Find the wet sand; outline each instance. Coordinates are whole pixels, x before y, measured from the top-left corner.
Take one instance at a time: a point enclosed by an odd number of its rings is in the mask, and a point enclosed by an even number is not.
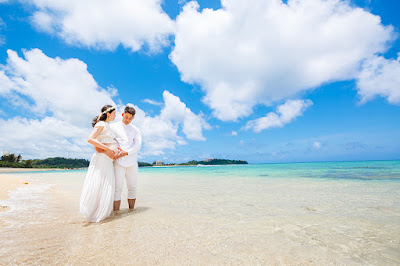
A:
[[[147,204],[138,204],[135,211],[130,211],[125,208],[118,213],[100,223],[88,223],[73,210],[62,204],[51,204],[48,209],[36,213],[32,212],[31,217],[41,220],[26,226],[7,227],[1,234],[7,240],[0,253],[0,264],[113,264],[156,265],[174,265],[178,264],[201,265],[210,265],[231,264],[235,265],[262,264],[266,265],[279,264],[287,265],[300,264],[321,264],[354,263],[350,257],[338,258],[336,253],[323,246],[318,248],[313,245],[291,241],[290,235],[303,228],[292,228],[291,232],[277,231],[272,220],[260,230],[240,230],[234,225],[209,218],[198,219],[195,215],[191,217],[178,212],[163,210]],[[52,217],[46,217],[44,212],[51,213]]]
[[[28,172],[45,171],[52,171],[63,170],[65,169],[47,168],[14,168],[0,167],[0,173],[6,173],[23,172]]]
[[[245,243],[240,233],[229,230],[229,225],[222,226],[209,219],[198,219],[194,216],[190,217],[178,211],[164,209],[149,202],[139,202],[133,212],[129,210],[126,203],[122,203],[121,210],[100,223],[88,223],[77,211],[78,199],[73,195],[64,192],[54,187],[31,194],[31,200],[38,208],[16,209],[7,217],[13,222],[1,230],[2,238],[2,248],[0,252],[0,264],[109,264],[138,264],[142,265],[197,264],[219,264],[228,262],[236,264],[242,264],[250,261],[261,263],[275,262],[277,249],[271,249],[273,240],[266,248],[261,248],[261,243],[253,243],[251,236]],[[26,181],[20,179],[3,175],[1,181],[9,181],[8,189],[15,189]],[[12,197],[17,197],[21,194],[14,190],[10,193]],[[43,185],[32,180],[32,187]],[[265,259],[257,258],[261,251],[265,255]],[[285,255],[278,260],[285,261]],[[267,258],[274,253],[272,259]],[[41,205],[44,200],[47,204]]]
[[[0,175],[0,185],[1,183],[0,190],[0,200],[4,200],[8,198],[9,196],[9,192],[16,189],[17,188],[23,186],[25,186],[29,183],[22,179],[13,177],[13,176],[4,175]],[[0,204],[0,213],[6,211],[7,211],[11,208],[5,204]],[[7,223],[0,218],[0,229],[1,231],[1,228],[7,225]]]

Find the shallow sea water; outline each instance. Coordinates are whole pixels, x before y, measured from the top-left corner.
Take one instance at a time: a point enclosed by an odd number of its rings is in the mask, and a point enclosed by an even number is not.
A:
[[[366,162],[302,163],[188,167],[140,168],[136,211],[128,212],[126,202],[122,202],[122,210],[101,223],[95,224],[87,223],[79,213],[79,198],[86,171],[60,171],[14,174],[30,181],[31,185],[19,189],[11,193],[11,198],[1,202],[12,209],[0,214],[0,218],[11,225],[0,230],[0,264],[15,263],[51,264],[66,263],[74,264],[87,263],[115,264],[120,263],[153,264],[268,264],[291,265],[297,264],[400,265],[400,161],[373,161]]]

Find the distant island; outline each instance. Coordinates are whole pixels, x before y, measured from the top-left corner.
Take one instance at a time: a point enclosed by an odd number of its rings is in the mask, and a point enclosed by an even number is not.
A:
[[[50,168],[67,169],[71,169],[88,168],[90,161],[85,159],[75,159],[60,157],[42,159],[22,160],[22,155],[17,155],[10,153],[4,153],[1,157],[0,163],[0,167],[19,168]],[[192,160],[186,163],[175,164],[175,163],[164,164],[164,163],[160,161],[156,161],[151,164],[146,162],[138,162],[139,167],[166,166],[185,166],[208,165],[225,165],[244,164],[248,164],[248,162],[241,160],[217,159],[207,159],[200,161]]]
[[[160,161],[154,162],[153,162],[152,166],[175,166],[200,165],[225,165],[244,164],[248,164],[248,162],[243,160],[238,160],[220,159],[204,159],[206,160],[199,161],[193,160],[186,163],[174,164],[175,163],[165,164]]]

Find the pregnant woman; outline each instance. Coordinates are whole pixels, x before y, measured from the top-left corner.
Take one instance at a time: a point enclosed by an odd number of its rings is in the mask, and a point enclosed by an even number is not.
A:
[[[118,152],[113,132],[109,125],[109,122],[115,119],[116,108],[110,105],[106,105],[101,110],[101,114],[94,118],[92,125],[94,129],[88,138],[88,142],[96,148],[104,150],[104,153],[95,152],[92,157],[90,163],[83,187],[80,202],[80,212],[84,214],[86,218],[89,222],[97,222],[101,221],[107,217],[112,213],[115,188],[115,178],[113,161]]]

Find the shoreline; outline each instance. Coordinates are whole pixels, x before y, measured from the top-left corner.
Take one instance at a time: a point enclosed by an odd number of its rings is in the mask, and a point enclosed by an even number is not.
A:
[[[14,173],[18,172],[18,173],[22,172],[26,172],[47,171],[57,171],[74,170],[78,170],[76,169],[69,169],[51,168],[16,168],[0,167],[0,173]],[[79,168],[77,169],[81,169],[83,168]]]
[[[23,179],[8,175],[0,175],[0,182],[2,185],[0,188],[0,213],[10,210],[10,209],[11,208],[2,202],[6,200],[10,197],[9,193],[19,188],[30,184]],[[0,221],[0,229],[3,227],[7,226],[7,222],[6,224],[1,218]]]
[[[5,174],[4,175],[0,175],[0,182],[2,185],[0,188],[0,200],[5,200],[9,198],[8,192],[9,194],[9,192],[14,190],[25,185],[30,184],[24,180],[24,179]]]

